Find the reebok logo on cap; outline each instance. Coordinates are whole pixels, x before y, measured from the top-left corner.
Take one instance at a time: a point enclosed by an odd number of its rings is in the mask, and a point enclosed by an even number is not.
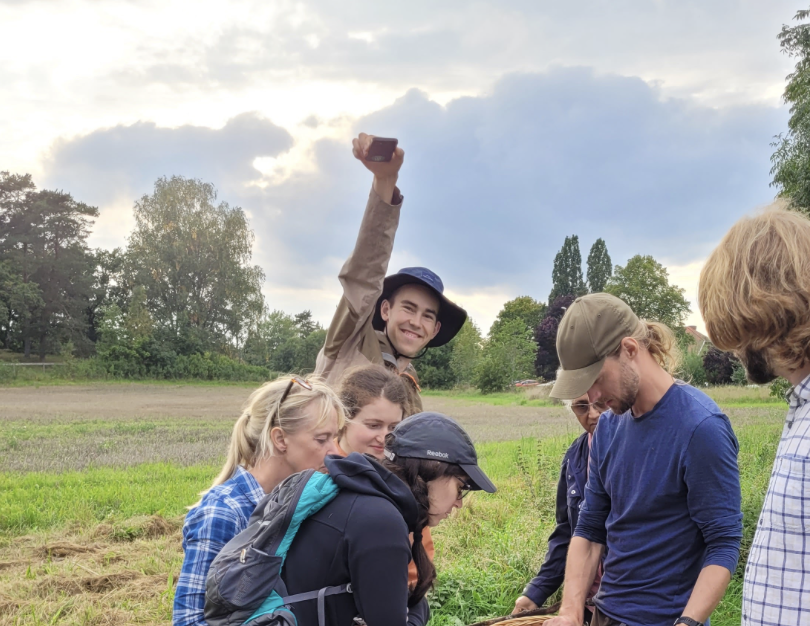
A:
[[[426,450],[427,455],[436,457],[445,458],[449,458],[449,454],[440,452],[436,452],[431,450]]]

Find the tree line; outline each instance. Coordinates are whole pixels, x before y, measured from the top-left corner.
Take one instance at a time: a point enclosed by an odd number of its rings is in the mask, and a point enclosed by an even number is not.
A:
[[[91,249],[86,242],[99,209],[78,201],[65,191],[37,190],[31,176],[0,172],[0,348],[42,361],[50,354],[94,358],[103,370],[117,377],[154,377],[266,378],[269,371],[310,371],[326,333],[307,310],[295,315],[269,310],[261,291],[265,276],[260,267],[251,263],[254,235],[242,209],[217,200],[216,188],[207,182],[179,177],[157,179],[153,193],[134,202],[135,225],[123,249]]]
[[[268,308],[261,291],[265,273],[251,261],[254,236],[242,209],[217,200],[217,191],[210,183],[179,177],[157,179],[153,192],[134,202],[135,226],[122,249],[91,249],[86,242],[99,209],[77,201],[63,191],[37,190],[30,175],[0,174],[0,348],[43,360],[50,354],[88,358],[96,373],[123,378],[214,378],[264,380],[274,372],[310,372],[327,333],[308,310],[292,315]],[[566,309],[577,296],[604,290],[625,300],[640,317],[662,321],[683,334],[683,321],[690,310],[681,289],[669,284],[666,268],[649,256],[636,256],[614,268],[603,238],[592,244],[584,273],[578,235],[567,236],[552,265],[552,290],[544,303],[524,295],[506,303],[486,336],[471,319],[448,345],[428,351],[417,365],[423,385],[433,388],[476,387],[485,392],[500,391],[525,378],[554,379],[559,363],[556,352],[556,329]]]
[[[588,293],[607,292],[625,300],[640,318],[660,321],[673,328],[685,346],[692,342],[684,327],[684,321],[690,310],[683,289],[670,284],[667,270],[651,256],[635,255],[623,266],[613,266],[605,241],[599,237],[590,248],[584,273],[578,235],[565,237],[563,245],[555,257],[552,270],[552,289],[546,301],[539,301],[530,296],[521,296],[505,303],[485,339],[475,324],[470,321],[459,336],[442,348],[429,351],[418,368],[425,385],[434,387],[473,386],[485,393],[504,390],[524,379],[554,380],[559,364],[556,348],[557,329],[566,310],[577,297]]]

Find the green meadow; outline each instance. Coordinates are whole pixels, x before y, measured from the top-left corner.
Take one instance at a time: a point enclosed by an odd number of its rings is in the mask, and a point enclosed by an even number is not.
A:
[[[94,414],[60,413],[57,395],[44,398],[42,413],[3,415],[0,444],[0,560],[0,624],[169,624],[173,589],[182,559],[180,528],[184,512],[217,473],[233,421],[232,415],[153,415],[140,408],[131,416],[120,412],[105,419]],[[554,502],[560,459],[577,433],[573,417],[564,427],[565,411],[544,398],[532,397],[530,392],[483,398],[471,393],[426,394],[426,403],[470,423],[483,466],[499,487],[497,495],[473,494],[458,513],[434,531],[439,579],[431,597],[434,626],[462,626],[493,616],[507,614],[526,582],[535,574],[544,557],[547,538],[554,525]],[[760,389],[712,389],[732,419],[739,441],[745,531],[741,563],[724,600],[711,619],[716,626],[739,625],[743,567],[767,484],[786,405],[768,401]],[[525,411],[530,410],[547,435],[525,436]],[[480,428],[481,415],[498,422],[498,428]]]

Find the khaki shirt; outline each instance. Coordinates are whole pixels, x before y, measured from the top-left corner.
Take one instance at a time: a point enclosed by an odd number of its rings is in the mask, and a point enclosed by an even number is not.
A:
[[[329,385],[336,385],[348,369],[373,363],[383,365],[399,373],[405,381],[409,393],[410,405],[409,415],[423,411],[416,369],[410,364],[403,372],[399,372],[393,347],[385,334],[371,327],[376,304],[381,294],[393,247],[403,198],[396,188],[392,204],[385,203],[372,188],[354,249],[342,268],[339,277],[344,292],[328,330],[325,343],[318,355],[314,374],[323,378]]]

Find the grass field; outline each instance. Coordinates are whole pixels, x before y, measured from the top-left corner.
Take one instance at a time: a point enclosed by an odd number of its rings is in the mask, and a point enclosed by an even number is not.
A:
[[[179,531],[186,505],[193,503],[218,470],[233,421],[251,389],[242,385],[103,384],[90,386],[0,388],[0,556],[0,625],[170,623],[173,588],[182,560]],[[563,408],[530,393],[483,396],[472,393],[426,394],[425,407],[453,415],[473,434],[485,469],[500,487],[497,495],[474,494],[458,514],[436,530],[438,584],[432,597],[435,626],[458,626],[509,611],[518,593],[542,563],[547,537],[553,526],[554,495],[560,459],[579,428]],[[710,389],[732,419],[741,445],[740,462],[743,490],[746,555],[767,483],[786,405],[767,399],[767,389]],[[740,624],[741,567],[711,622],[717,626]]]

